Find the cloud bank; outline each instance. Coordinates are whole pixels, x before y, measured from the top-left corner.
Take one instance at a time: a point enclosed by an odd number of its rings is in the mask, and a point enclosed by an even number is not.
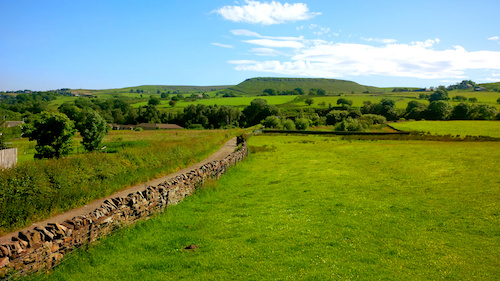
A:
[[[438,51],[434,47],[441,41],[437,38],[424,41],[415,41],[408,44],[397,44],[391,39],[362,39],[369,42],[385,43],[383,46],[374,46],[367,44],[345,43],[335,43],[322,40],[308,40],[298,36],[292,40],[288,37],[268,37],[249,31],[238,30],[234,35],[254,36],[260,39],[244,40],[245,43],[256,45],[260,47],[251,50],[250,52],[260,56],[274,56],[273,60],[232,60],[228,62],[234,65],[236,70],[264,72],[296,76],[335,78],[376,75],[428,79],[466,79],[465,72],[469,70],[500,70],[500,52],[492,51],[476,51],[470,52],[459,46]],[[285,48],[292,51],[288,56],[276,48]]]
[[[225,6],[214,11],[216,13],[222,16],[224,19],[235,22],[243,22],[253,24],[271,25],[310,19],[322,13],[310,12],[307,4],[301,3],[297,3],[291,4],[287,3],[283,4],[277,1],[265,2],[246,0],[244,5],[236,6]]]

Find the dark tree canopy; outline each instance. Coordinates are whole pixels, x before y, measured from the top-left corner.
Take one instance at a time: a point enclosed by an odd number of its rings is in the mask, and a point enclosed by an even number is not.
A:
[[[32,123],[27,125],[23,128],[23,132],[31,141],[35,140],[37,143],[36,147],[35,145],[36,153],[34,157],[39,159],[44,158],[58,158],[68,154],[71,150],[71,141],[76,131],[74,127],[74,123],[63,113],[42,112],[41,116]]]

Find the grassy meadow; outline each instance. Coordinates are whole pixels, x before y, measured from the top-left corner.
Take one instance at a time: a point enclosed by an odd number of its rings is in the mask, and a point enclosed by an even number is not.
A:
[[[500,276],[500,218],[500,142],[365,141],[346,141],[333,137],[307,136],[263,136],[249,138],[251,153],[247,160],[230,169],[218,182],[213,182],[180,204],[170,208],[163,214],[135,226],[123,229],[87,248],[78,250],[54,270],[31,277],[32,280],[180,280],[327,280],[498,280]],[[199,250],[184,250],[190,244],[198,244]]]
[[[179,169],[193,164],[205,158],[210,154],[218,150],[221,145],[231,137],[240,133],[239,129],[226,131],[221,130],[201,131],[175,130],[171,131],[160,130],[146,131],[111,131],[104,140],[105,150],[101,152],[73,154],[60,159],[40,160],[28,160],[30,148],[27,154],[20,150],[20,162],[17,167],[3,171],[0,175],[0,234],[7,233],[60,213],[86,204],[96,199],[104,197],[129,186],[147,181],[154,178],[169,174]],[[34,142],[26,144],[30,147]]]
[[[452,121],[415,121],[396,123],[392,123],[391,126],[397,129],[407,131],[413,131],[428,132],[435,135],[448,135],[464,137],[468,135],[473,136],[487,136],[500,138],[500,121],[482,121],[478,120],[470,121],[464,121],[454,120]]]

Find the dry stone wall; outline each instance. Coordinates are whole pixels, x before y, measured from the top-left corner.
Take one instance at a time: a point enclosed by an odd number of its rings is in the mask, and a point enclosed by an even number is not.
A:
[[[26,274],[54,267],[66,254],[83,245],[91,243],[121,227],[133,224],[154,214],[162,212],[167,206],[175,205],[191,194],[208,179],[217,179],[231,166],[242,160],[248,153],[246,143],[242,144],[241,149],[232,153],[222,160],[208,163],[197,169],[168,180],[156,186],[149,186],[142,191],[130,194],[123,198],[118,197],[105,201],[99,208],[84,216],[75,217],[60,224],[56,223],[50,223],[44,227],[35,227],[29,231],[19,232],[17,236],[12,238],[12,242],[0,245],[0,278],[6,278],[14,274]]]

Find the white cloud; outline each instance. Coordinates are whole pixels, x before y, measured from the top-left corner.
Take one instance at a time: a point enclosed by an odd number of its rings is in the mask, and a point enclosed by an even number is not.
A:
[[[242,36],[254,37],[267,39],[276,40],[293,40],[300,41],[304,39],[303,37],[285,37],[267,36],[263,36],[255,32],[243,29],[238,29],[236,30],[232,30],[230,31],[233,35]]]
[[[230,45],[223,44],[219,43],[211,43],[212,45],[221,47],[226,48],[234,48],[234,46]]]
[[[255,39],[251,40],[244,40],[243,42],[260,46],[274,48],[293,48],[297,49],[305,47],[306,46],[302,43],[297,41],[274,40],[268,39]]]
[[[360,39],[370,42],[375,42],[387,44],[392,44],[397,42],[397,40],[395,39],[388,39],[372,38],[371,37],[369,38],[361,37]]]
[[[220,15],[225,19],[235,22],[242,22],[254,24],[261,24],[266,25],[279,24],[289,22],[293,22],[301,20],[308,20],[322,13],[309,12],[309,9],[305,3],[297,3],[291,4],[287,3],[283,4],[277,1],[265,2],[246,0],[244,5],[236,6],[225,6],[214,11],[216,13]]]
[[[440,39],[430,39],[423,42],[415,41],[408,44],[387,44],[383,46],[374,46],[366,44],[333,43],[320,40],[309,40],[303,39],[302,41],[254,40],[248,40],[244,42],[272,48],[279,47],[289,47],[296,48],[293,55],[286,59],[279,59],[263,61],[254,60],[236,61],[228,62],[234,65],[236,70],[245,71],[255,71],[298,76],[336,78],[354,76],[366,76],[375,75],[418,78],[425,79],[466,79],[465,71],[483,69],[500,70],[500,52],[490,51],[476,51],[470,52],[459,46],[443,50],[435,50],[431,47],[440,42]],[[277,55],[276,51],[269,49],[264,52],[253,52],[262,55],[266,52],[270,54]],[[286,44],[296,44],[296,46],[286,46]]]
[[[487,38],[488,40],[495,41],[499,40],[500,38],[499,36],[495,36]]]
[[[268,48],[254,48],[249,51],[259,56],[270,56],[274,57],[282,55],[286,55],[286,54],[281,52],[274,49]]]

